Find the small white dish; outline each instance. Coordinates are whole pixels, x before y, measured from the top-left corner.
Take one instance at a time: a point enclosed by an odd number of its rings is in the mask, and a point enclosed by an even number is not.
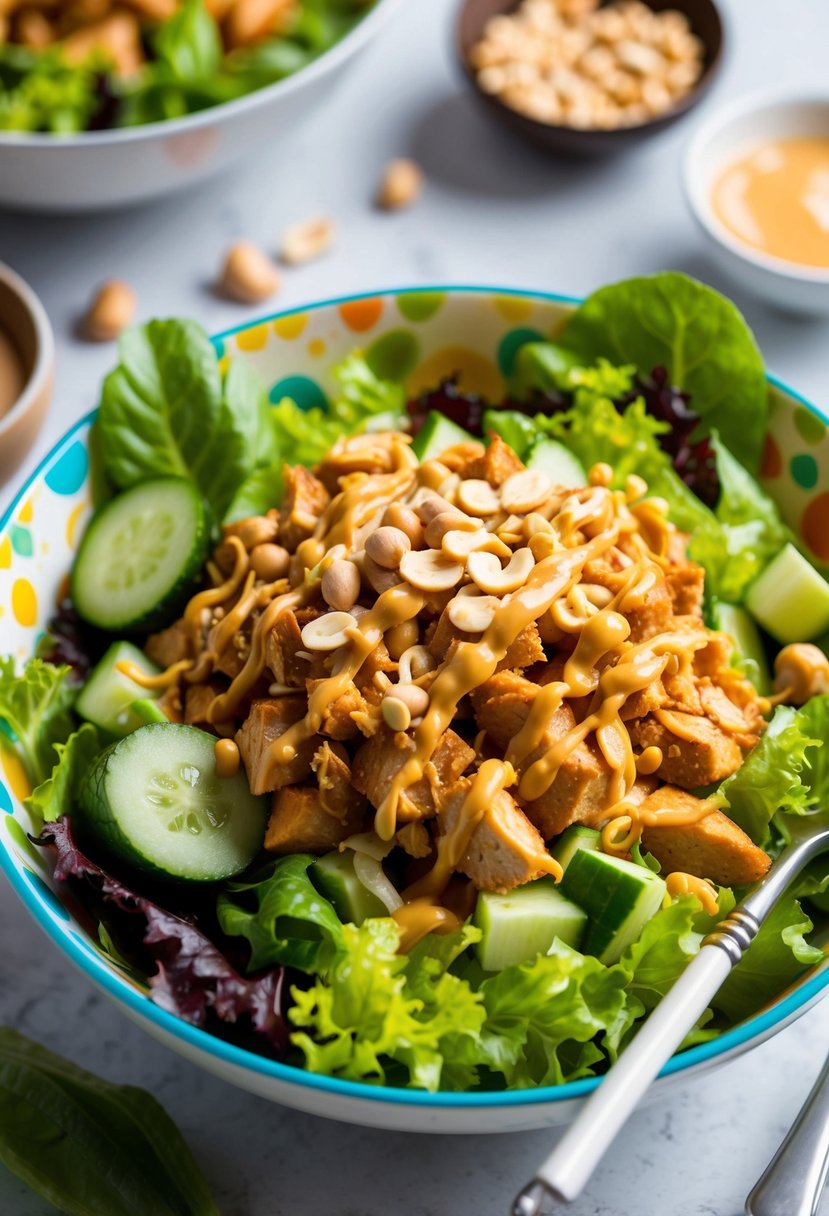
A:
[[[693,215],[719,256],[719,261],[736,282],[780,308],[803,313],[829,312],[829,268],[813,268],[764,253],[735,237],[716,216],[712,202],[713,187],[720,173],[738,157],[763,142],[794,137],[829,136],[829,90],[822,88],[794,94],[790,91],[754,93],[719,110],[701,126],[687,148],[684,166],[684,189]]]

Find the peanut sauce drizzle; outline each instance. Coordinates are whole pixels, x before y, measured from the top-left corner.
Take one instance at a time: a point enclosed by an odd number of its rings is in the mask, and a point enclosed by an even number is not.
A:
[[[697,897],[706,913],[713,916],[719,914],[719,903],[717,893],[709,881],[681,871],[677,871],[667,875],[666,881],[667,894],[672,898],[690,893]]]

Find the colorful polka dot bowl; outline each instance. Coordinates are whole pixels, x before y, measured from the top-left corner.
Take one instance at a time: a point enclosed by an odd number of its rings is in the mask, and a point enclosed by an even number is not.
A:
[[[257,164],[266,150],[276,145],[281,132],[293,131],[315,108],[333,104],[332,91],[360,52],[377,36],[402,0],[375,0],[374,6],[346,36],[307,66],[278,82],[219,105],[180,117],[138,126],[70,134],[30,133],[0,130],[0,206],[51,212],[83,212],[128,206],[175,192],[223,171],[244,158]]]
[[[506,1093],[436,1094],[377,1087],[320,1077],[250,1053],[173,1017],[151,1002],[147,990],[102,953],[65,890],[53,883],[43,855],[27,840],[26,778],[7,748],[0,748],[0,865],[25,905],[55,944],[92,980],[150,1033],[193,1062],[250,1091],[298,1109],[359,1124],[410,1131],[469,1132],[516,1131],[570,1121],[583,1097],[600,1082],[588,1078],[560,1087]],[[222,360],[249,359],[263,376],[275,401],[288,392],[305,406],[325,405],[334,390],[331,365],[359,346],[380,374],[402,378],[411,394],[433,384],[443,375],[458,372],[464,388],[499,400],[517,351],[524,342],[555,335],[575,302],[560,296],[490,289],[440,288],[388,292],[336,300],[275,316],[216,337],[215,346]],[[39,467],[0,522],[0,633],[3,649],[22,661],[32,654],[61,591],[92,501],[88,448],[91,414],[75,425]],[[818,560],[829,563],[829,440],[826,415],[777,380],[769,378],[770,420],[763,465],[763,484],[774,495],[788,522]],[[799,1016],[822,995],[829,983],[829,965],[808,971],[772,1005],[717,1040],[693,1048],[668,1062],[652,1091],[655,1096],[759,1044]]]

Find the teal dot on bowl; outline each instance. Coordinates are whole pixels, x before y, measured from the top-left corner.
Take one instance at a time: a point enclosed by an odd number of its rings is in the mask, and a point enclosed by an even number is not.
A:
[[[379,378],[394,381],[404,380],[417,365],[419,358],[419,342],[408,330],[399,329],[388,332],[376,340],[366,351],[366,359],[371,369]]]
[[[83,443],[76,441],[62,455],[45,476],[45,481],[48,487],[56,494],[66,496],[73,495],[81,488],[87,475],[89,462],[87,452]]]
[[[31,557],[33,553],[33,544],[31,534],[29,530],[16,524],[11,526],[10,531],[10,536],[12,547],[19,556],[26,557]]]
[[[811,489],[817,484],[818,476],[818,467],[815,458],[808,454],[798,454],[791,459],[790,468],[792,476],[796,483],[804,489]]]
[[[813,446],[821,443],[826,434],[826,423],[816,415],[804,407],[799,407],[795,410],[794,419],[796,429],[805,442]]]
[[[46,905],[61,919],[68,922],[71,918],[71,914],[44,880],[39,875],[25,868],[23,872],[29,885],[37,898]]]
[[[529,328],[517,328],[507,333],[502,339],[498,349],[498,364],[503,375],[509,376],[512,372],[517,354],[522,346],[532,342],[543,341],[544,337],[539,331]]]
[[[403,293],[397,297],[397,306],[402,316],[408,320],[415,322],[423,322],[429,319],[439,311],[446,299],[446,292],[415,292],[411,293]]]
[[[224,356],[225,350],[225,344],[222,338],[213,338],[211,340],[216,354],[216,358],[220,359]]]
[[[328,398],[320,385],[314,380],[305,376],[295,375],[281,379],[272,386],[269,393],[270,402],[276,403],[285,397],[291,398],[301,410],[307,411],[316,407],[327,411],[329,407]]]
[[[0,811],[9,814],[13,813],[13,805],[10,793],[4,784],[0,783]]]

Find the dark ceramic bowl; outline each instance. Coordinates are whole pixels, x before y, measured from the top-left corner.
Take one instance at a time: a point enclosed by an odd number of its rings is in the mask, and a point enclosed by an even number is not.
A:
[[[457,47],[464,74],[486,111],[515,133],[556,155],[580,156],[603,155],[626,149],[644,137],[664,129],[687,113],[705,94],[713,81],[721,61],[724,41],[723,25],[718,9],[712,0],[643,0],[655,12],[668,9],[681,11],[687,17],[693,32],[705,46],[702,75],[693,89],[668,112],[636,125],[614,129],[581,129],[547,123],[522,115],[505,104],[498,97],[481,90],[469,61],[470,50],[481,39],[486,23],[494,16],[508,13],[517,7],[518,0],[463,0],[457,24]]]

